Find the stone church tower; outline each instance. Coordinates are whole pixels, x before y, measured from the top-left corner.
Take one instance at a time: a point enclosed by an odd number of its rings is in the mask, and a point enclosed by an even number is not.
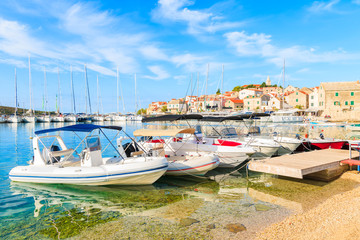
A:
[[[266,82],[266,86],[271,86],[271,81],[269,76],[268,75]]]

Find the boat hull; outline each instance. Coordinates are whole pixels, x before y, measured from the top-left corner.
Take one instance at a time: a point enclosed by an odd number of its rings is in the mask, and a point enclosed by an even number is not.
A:
[[[26,166],[19,166],[12,169],[9,174],[9,178],[13,181],[22,182],[45,183],[59,184],[60,183],[66,184],[89,185],[147,185],[153,183],[165,173],[168,167],[167,159],[163,158],[156,158],[149,161],[144,161],[131,159],[130,161],[124,163],[114,164],[107,164],[96,167],[60,167],[55,165],[43,166],[36,166],[32,165]]]
[[[37,122],[42,122],[43,123],[50,122],[50,117],[38,117],[37,120]]]
[[[23,122],[26,123],[33,123],[37,121],[36,117],[28,116],[24,117],[23,118]]]
[[[345,141],[311,141],[310,139],[310,143],[311,149],[315,150],[316,149],[329,149],[327,148],[336,149],[342,149],[345,143]]]
[[[191,175],[195,175],[200,176],[204,175],[209,171],[216,168],[220,163],[219,159],[216,155],[211,156],[207,156],[183,157],[185,158],[184,160],[176,161],[177,160],[173,161],[172,160],[171,156],[168,160],[169,162],[169,166],[166,175],[174,176]]]
[[[252,148],[246,148],[239,146],[226,146],[206,144],[200,144],[177,142],[173,142],[165,146],[165,153],[170,155],[175,152],[179,155],[194,155],[200,153],[213,153],[219,157],[220,161],[219,167],[233,167],[237,166],[249,158],[249,156],[253,155],[256,151]],[[169,146],[171,147],[171,149],[168,149]]]

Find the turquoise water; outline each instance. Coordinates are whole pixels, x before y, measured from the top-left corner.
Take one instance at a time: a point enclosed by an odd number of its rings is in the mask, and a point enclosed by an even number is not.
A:
[[[250,191],[249,182],[245,177],[245,169],[228,174],[228,172],[219,172],[211,179],[185,177],[181,178],[171,178],[163,177],[153,185],[138,187],[104,186],[99,187],[93,186],[88,186],[12,183],[8,177],[9,171],[14,167],[20,165],[27,165],[27,161],[31,160],[33,155],[31,138],[35,130],[64,126],[66,123],[24,123],[20,124],[0,124],[0,239],[59,239],[77,236],[80,233],[100,224],[118,220],[128,216],[133,216],[140,212],[144,212],[153,209],[158,209],[187,199],[200,198],[209,204],[201,210],[210,213],[218,208],[219,203],[228,204],[229,209],[237,209],[238,213],[229,210],[229,215],[234,214],[245,216],[244,206],[248,208],[260,203],[267,205],[266,210],[279,207],[277,205],[264,201],[258,201],[264,196],[260,192],[271,194],[271,187],[274,183],[271,176],[253,173],[250,177],[252,191]],[[80,141],[78,137],[70,132],[60,133],[67,147],[75,148]],[[144,127],[141,123],[128,123],[122,126],[126,132],[130,134],[136,129]],[[295,187],[293,182],[279,179],[275,182],[283,185],[287,184],[288,188],[284,192]],[[110,145],[105,152],[105,156],[115,156],[115,151]],[[111,139],[115,138],[116,131],[106,130],[107,136]],[[106,140],[102,137],[103,148],[107,144]],[[198,218],[202,218],[200,209]],[[255,209],[265,209],[261,206]],[[211,219],[207,216],[203,219]],[[246,213],[250,215],[257,213]],[[277,193],[279,199],[279,189]],[[211,211],[206,210],[211,207]]]
[[[0,124],[0,176],[1,180],[0,187],[0,239],[45,238],[56,239],[74,236],[81,231],[98,224],[114,220],[130,214],[149,209],[158,208],[182,199],[187,196],[185,192],[188,185],[192,186],[202,182],[213,182],[203,179],[197,179],[176,183],[172,181],[163,180],[151,186],[135,187],[107,186],[98,187],[94,186],[84,186],[17,183],[11,182],[8,176],[11,169],[19,165],[27,165],[27,161],[32,159],[33,154],[31,138],[36,130],[65,126],[67,123],[24,123],[20,124]],[[62,132],[61,135],[65,143],[69,147],[75,148],[80,141],[78,137],[71,132]],[[131,134],[134,130],[143,127],[141,123],[124,124],[122,129]],[[104,156],[115,156],[115,151],[110,145],[105,152]],[[109,139],[113,139],[118,131],[105,130]],[[100,134],[103,149],[108,142]],[[86,135],[79,133],[80,137]],[[116,145],[116,139],[112,142]]]

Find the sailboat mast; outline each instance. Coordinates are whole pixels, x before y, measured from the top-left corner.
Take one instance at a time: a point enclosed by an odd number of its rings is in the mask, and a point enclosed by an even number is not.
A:
[[[15,69],[15,117],[17,114],[17,108],[18,104],[17,93],[17,78],[16,67]]]
[[[119,76],[119,80],[120,90],[121,96],[123,108],[123,112],[125,115],[126,109],[125,111],[125,106],[123,93],[122,86],[120,79],[120,78]]]
[[[206,84],[205,89],[205,102],[204,107],[206,112],[207,108],[206,103],[207,101],[206,102],[207,98],[207,93],[208,83],[209,69],[209,63],[207,66]]]
[[[197,99],[196,103],[197,109],[196,108],[197,111],[196,112],[200,111],[199,110],[199,72],[197,72]]]
[[[85,77],[85,81],[86,89],[85,88],[86,97],[85,102],[86,100],[86,115],[87,113],[88,103],[89,105],[90,115],[92,111],[91,106],[90,94],[89,89],[87,74],[87,72],[86,63],[84,66]]]
[[[119,113],[119,79],[118,66],[117,69],[117,74],[116,72],[117,76],[117,99],[116,97],[117,101],[117,113]]]
[[[136,72],[134,76],[135,86],[135,115],[137,112],[137,107],[138,109],[137,100],[137,95],[136,91],[137,93],[136,88],[137,88],[136,81]]]
[[[99,100],[99,87],[98,74],[97,76],[97,115],[99,115],[99,105],[100,107]]]
[[[32,85],[31,70],[30,55],[30,53],[28,57],[29,73],[29,101],[30,99],[29,106],[29,110],[31,115],[33,115],[32,106]]]
[[[61,90],[60,79],[59,70],[59,66],[57,67],[58,77],[58,107],[57,111],[58,109],[58,114],[60,113],[61,109]]]
[[[73,79],[72,64],[70,67],[71,86],[71,88],[72,102],[71,100],[72,104],[72,110],[74,114],[76,113],[76,109],[75,96],[74,92]]]
[[[44,104],[45,116],[47,112],[47,88],[46,84],[47,86],[46,73],[46,68],[44,65]]]
[[[221,91],[221,98],[220,107],[221,111],[223,108],[222,103],[223,105],[223,93],[224,95],[223,89],[224,75],[224,63],[222,66],[222,76]]]

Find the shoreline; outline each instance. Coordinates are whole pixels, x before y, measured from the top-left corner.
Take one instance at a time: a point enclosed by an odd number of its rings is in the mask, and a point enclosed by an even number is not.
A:
[[[358,186],[351,190],[343,192],[330,197],[325,201],[314,207],[306,211],[288,216],[282,221],[273,224],[267,227],[262,231],[257,233],[255,239],[259,240],[270,239],[302,239],[306,240],[311,239],[360,239],[359,225],[360,221],[360,187]],[[356,171],[350,171],[343,174],[340,178],[355,181],[360,183],[360,175],[358,175]]]
[[[287,239],[351,239],[360,238],[360,233],[354,236],[353,231],[358,230],[353,224],[360,222],[360,211],[353,211],[354,207],[360,207],[360,175],[353,172],[345,172],[341,177],[330,183],[315,183],[307,180],[301,181],[291,181],[279,178],[270,178],[264,183],[254,186],[249,186],[247,193],[240,198],[239,189],[231,188],[220,190],[232,194],[230,199],[216,198],[211,194],[196,192],[199,196],[195,198],[189,198],[161,208],[153,209],[133,215],[126,216],[121,219],[112,222],[101,224],[93,228],[86,230],[72,239],[112,239],[116,238],[145,239]],[[242,201],[250,197],[252,201]],[[229,225],[236,225],[234,230]],[[263,188],[264,184],[272,186]],[[230,183],[224,182],[223,187]],[[356,206],[351,203],[357,201]],[[246,229],[235,229],[243,227]]]

